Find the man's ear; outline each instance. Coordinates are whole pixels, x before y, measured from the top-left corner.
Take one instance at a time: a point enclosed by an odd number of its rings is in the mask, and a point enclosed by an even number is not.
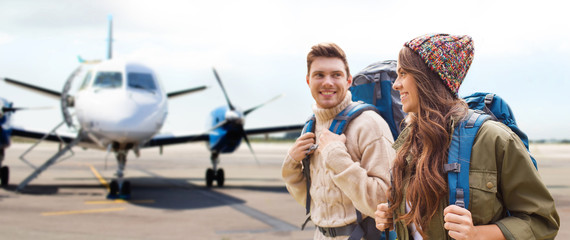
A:
[[[309,85],[309,75],[307,75],[306,78],[307,85]]]
[[[353,81],[352,76],[353,75],[349,75],[347,80],[347,84],[350,86],[352,83],[352,79]]]

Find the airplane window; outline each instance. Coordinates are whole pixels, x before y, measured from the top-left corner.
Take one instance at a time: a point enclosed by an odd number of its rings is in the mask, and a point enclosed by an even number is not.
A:
[[[98,72],[94,83],[94,87],[105,88],[117,88],[121,87],[122,83],[122,76],[121,72]]]
[[[80,90],[86,88],[88,85],[92,75],[92,73],[90,70],[86,75],[83,82],[80,87]]]
[[[147,73],[143,73],[129,72],[127,76],[128,82],[128,86],[132,88],[142,89],[149,90],[155,90],[157,89],[152,75]]]

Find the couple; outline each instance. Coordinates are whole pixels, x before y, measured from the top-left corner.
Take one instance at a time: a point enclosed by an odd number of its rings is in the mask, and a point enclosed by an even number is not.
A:
[[[310,207],[310,217],[317,227],[313,239],[343,239],[364,237],[355,233],[358,214],[369,221],[375,220],[374,226],[380,230],[395,228],[398,239],[552,239],[556,236],[560,223],[553,199],[533,165],[523,143],[507,126],[495,121],[486,121],[479,130],[472,148],[470,177],[474,172],[485,174],[488,186],[493,185],[496,191],[472,190],[468,209],[448,204],[447,178],[443,166],[446,162],[454,124],[459,122],[466,116],[468,107],[457,93],[473,59],[473,43],[470,37],[438,34],[421,36],[405,43],[399,54],[397,69],[398,76],[392,87],[400,92],[404,112],[408,113],[403,131],[395,142],[386,122],[376,112],[366,111],[351,121],[344,134],[338,135],[328,130],[333,118],[352,102],[349,88],[352,81],[345,54],[342,49],[332,42],[313,46],[307,57],[307,83],[314,99],[315,131],[302,134],[290,149],[283,163],[282,174],[289,192],[300,204]],[[310,155],[310,181],[303,174],[302,159]],[[307,183],[310,190],[309,199],[307,193]]]

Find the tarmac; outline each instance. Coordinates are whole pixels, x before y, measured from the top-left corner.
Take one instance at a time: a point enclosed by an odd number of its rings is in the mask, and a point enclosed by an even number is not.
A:
[[[244,144],[234,154],[221,154],[219,166],[225,170],[226,179],[224,187],[206,188],[204,178],[206,169],[210,166],[209,153],[203,144],[186,144],[164,147],[162,156],[157,148],[143,149],[139,158],[129,153],[125,176],[131,183],[132,192],[130,201],[106,199],[108,183],[114,178],[117,165],[114,156],[103,151],[74,148],[74,155],[61,161],[43,173],[22,192],[15,191],[18,184],[32,172],[32,168],[18,158],[32,144],[16,143],[7,149],[4,164],[10,166],[10,185],[0,190],[0,239],[218,239],[222,240],[247,239],[312,239],[314,226],[301,232],[300,225],[305,219],[304,208],[289,195],[281,178],[281,163],[291,143],[253,143],[252,145],[259,163]],[[570,220],[570,145],[531,145],[531,151],[539,163],[539,172],[554,198],[562,223],[557,239],[570,239],[570,227],[565,226]],[[40,165],[58,150],[58,144],[45,143],[40,145],[24,158],[34,165]]]

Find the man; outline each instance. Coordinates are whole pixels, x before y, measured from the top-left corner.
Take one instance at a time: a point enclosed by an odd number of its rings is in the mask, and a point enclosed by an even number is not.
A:
[[[389,172],[390,164],[395,157],[395,152],[392,148],[393,138],[388,124],[375,111],[366,111],[352,120],[341,136],[328,131],[333,118],[352,102],[349,88],[352,81],[344,51],[334,43],[322,43],[313,46],[307,57],[307,73],[306,80],[315,102],[312,108],[316,119],[315,126],[315,133],[306,133],[299,137],[289,151],[282,167],[282,176],[291,195],[302,205],[306,205],[307,194],[306,179],[303,175],[302,159],[309,153],[309,148],[314,144],[318,144],[318,149],[310,156],[310,217],[317,227],[313,239],[346,239],[356,226],[357,217],[356,210],[362,213],[363,218],[373,216],[378,203],[386,202],[385,193],[389,186]]]

